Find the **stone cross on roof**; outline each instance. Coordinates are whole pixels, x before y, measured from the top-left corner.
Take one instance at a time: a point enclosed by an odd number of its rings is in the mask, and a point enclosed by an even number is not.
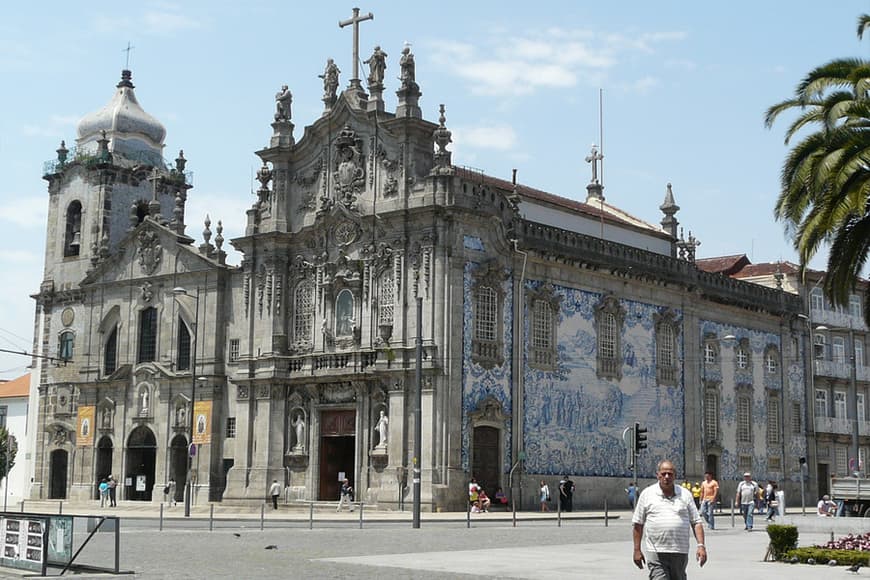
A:
[[[353,76],[350,81],[351,85],[356,86],[360,86],[359,73],[359,23],[368,20],[373,20],[374,16],[371,12],[360,17],[359,13],[360,9],[356,7],[353,10],[353,16],[346,20],[339,21],[340,29],[353,24]]]
[[[592,178],[590,183],[599,183],[598,174],[598,162],[604,159],[603,154],[599,153],[597,146],[593,144],[592,149],[590,155],[585,158],[585,162],[591,163],[592,167]]]

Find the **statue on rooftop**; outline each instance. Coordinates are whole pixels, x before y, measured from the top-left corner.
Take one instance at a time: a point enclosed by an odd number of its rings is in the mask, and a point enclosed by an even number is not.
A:
[[[287,85],[283,85],[281,90],[276,95],[276,106],[277,110],[274,116],[275,121],[291,121],[291,114],[292,94],[289,90]]]
[[[388,55],[382,50],[380,46],[375,46],[371,57],[363,63],[369,65],[370,69],[368,80],[369,86],[383,84],[386,66],[386,58]]]
[[[332,58],[328,59],[326,67],[323,74],[318,77],[323,79],[324,89],[323,101],[330,104],[335,102],[337,89],[338,87],[340,71]]]

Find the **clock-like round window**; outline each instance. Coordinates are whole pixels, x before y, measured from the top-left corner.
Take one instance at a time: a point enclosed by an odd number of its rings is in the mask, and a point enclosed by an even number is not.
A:
[[[69,327],[73,324],[75,317],[75,313],[73,309],[68,307],[63,310],[61,315],[61,319],[62,323],[65,327]]]
[[[357,234],[357,229],[356,225],[350,222],[343,222],[335,228],[334,234],[337,244],[344,246],[351,244],[356,240]]]

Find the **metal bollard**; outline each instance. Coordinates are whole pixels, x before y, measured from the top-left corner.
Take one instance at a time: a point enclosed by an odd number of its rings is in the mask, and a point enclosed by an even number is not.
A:
[[[214,504],[210,505],[209,526],[209,531],[213,531],[214,513]]]
[[[557,522],[557,527],[561,527],[562,520],[561,515],[562,512],[561,507],[561,500],[558,505]]]
[[[264,519],[265,507],[265,503],[262,503],[261,505],[260,524],[260,528],[262,532],[264,529]]]
[[[63,512],[63,501],[60,501],[59,504],[59,512],[57,513],[62,514]]]
[[[467,509],[467,528],[471,528],[471,504],[472,503],[468,502]]]
[[[309,505],[309,529],[313,529],[314,513],[314,504],[312,501]]]
[[[605,527],[608,527],[608,505],[606,497],[604,500],[604,521]]]
[[[164,517],[164,506],[163,502],[160,503],[159,516],[159,531],[163,531]]]
[[[735,526],[735,522],[734,501],[733,498],[730,502],[731,522],[732,528],[736,527]]]
[[[514,508],[512,511],[512,525],[515,529],[517,521],[516,516],[516,511]]]
[[[24,513],[25,509],[24,510],[25,501],[23,500],[22,499],[20,503],[21,505],[21,510],[20,508],[21,513]]]
[[[363,529],[363,519],[364,503],[360,501],[359,508],[359,529]]]

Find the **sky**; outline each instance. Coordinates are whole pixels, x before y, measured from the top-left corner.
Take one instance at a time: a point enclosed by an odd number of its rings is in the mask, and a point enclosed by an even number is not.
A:
[[[205,214],[222,222],[227,240],[244,234],[245,210],[253,204],[252,173],[261,165],[254,152],[268,146],[276,92],[286,83],[293,94],[292,114],[297,142],[323,111],[321,74],[329,57],[340,67],[342,88],[352,76],[352,30],[337,26],[356,7],[375,18],[360,24],[360,58],[367,59],[376,43],[388,54],[385,97],[387,110],[395,110],[400,51],[408,42],[414,55],[424,118],[437,123],[439,104],[445,104],[454,162],[509,180],[514,167],[522,184],[581,201],[592,170],[584,160],[594,142],[603,146],[603,191],[608,202],[656,225],[668,182],[672,183],[680,225],[699,239],[698,258],[745,253],[754,263],[797,259],[782,225],[773,219],[781,165],[788,151],[783,139],[787,116],[770,131],[762,124],[766,108],[790,97],[801,78],[814,67],[839,57],[870,57],[870,41],[856,39],[857,16],[870,12],[870,0],[763,2],[508,1],[368,2],[189,1],[183,2],[33,2],[16,4],[15,17],[0,20],[0,268],[0,350],[32,351],[35,294],[42,280],[48,198],[42,163],[55,158],[61,140],[74,145],[78,120],[109,102],[128,57],[139,104],[167,127],[165,158],[172,161],[182,148],[194,177],[186,212],[189,233],[200,241]],[[27,373],[30,357],[0,353],[0,380]],[[824,268],[823,254],[810,265]]]

